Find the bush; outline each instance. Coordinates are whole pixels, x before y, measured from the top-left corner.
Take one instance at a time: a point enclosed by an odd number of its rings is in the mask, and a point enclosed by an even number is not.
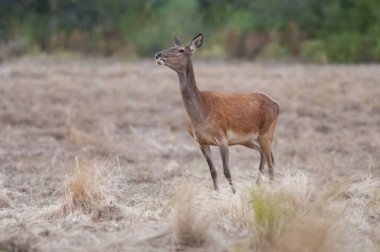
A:
[[[364,44],[362,40],[362,36],[357,32],[342,32],[344,33],[329,35],[325,41],[325,46],[329,60],[340,63],[349,62],[359,62],[365,58],[365,49]]]
[[[285,59],[289,54],[289,52],[288,48],[281,44],[280,42],[276,41],[277,42],[273,42],[266,45],[262,53],[262,57],[265,59],[274,60],[274,59],[281,60]]]
[[[142,9],[142,6],[137,5],[132,7],[127,14],[123,16],[120,23],[124,40],[129,44],[134,45],[137,53],[142,56],[152,56],[154,52],[173,45],[171,38],[173,33],[177,33],[181,39],[181,35],[192,36],[201,31],[202,31],[200,19],[198,13],[198,8],[197,1],[193,0],[187,1],[177,1],[171,0],[150,8]],[[183,37],[183,43],[187,43],[189,41],[189,37]]]
[[[327,57],[323,41],[319,40],[310,40],[303,42],[301,46],[301,57],[304,59],[317,63],[327,63]]]
[[[379,62],[380,60],[380,24],[378,23],[376,24],[375,24],[369,29],[368,34],[368,39],[370,42],[369,51],[370,49],[370,57],[371,55],[370,61],[374,61]]]

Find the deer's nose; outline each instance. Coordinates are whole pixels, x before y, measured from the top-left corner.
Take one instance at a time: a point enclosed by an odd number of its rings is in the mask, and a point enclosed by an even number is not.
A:
[[[155,59],[157,59],[161,56],[161,52],[157,52],[156,54],[155,52]]]

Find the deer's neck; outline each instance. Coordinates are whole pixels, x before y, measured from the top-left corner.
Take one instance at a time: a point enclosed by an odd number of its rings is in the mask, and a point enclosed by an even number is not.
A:
[[[180,87],[183,103],[189,117],[189,118],[193,124],[201,123],[204,119],[204,110],[202,106],[202,99],[199,91],[196,85],[196,83],[192,63],[190,59],[189,59],[184,69],[181,69],[181,71],[176,71],[179,77]]]

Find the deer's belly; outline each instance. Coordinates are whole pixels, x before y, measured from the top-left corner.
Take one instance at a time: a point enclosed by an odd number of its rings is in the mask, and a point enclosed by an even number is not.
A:
[[[227,136],[228,144],[231,145],[241,144],[250,142],[257,139],[258,135],[259,134],[253,133],[247,133],[249,134],[240,133],[232,131],[228,130],[230,131],[227,131]]]
[[[228,142],[228,145],[235,145],[242,144],[257,140],[258,134],[254,133],[247,133],[249,134],[240,133],[232,131],[227,131],[227,135],[223,134],[221,133],[223,132],[217,132],[213,130],[208,130],[204,128],[202,130],[196,129],[192,127],[190,124],[188,130],[190,134],[195,140],[201,144],[210,145],[215,145],[217,146],[224,142]]]

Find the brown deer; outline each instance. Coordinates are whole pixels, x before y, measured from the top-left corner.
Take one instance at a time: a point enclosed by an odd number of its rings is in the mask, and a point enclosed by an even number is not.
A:
[[[203,36],[201,32],[192,41],[189,46],[183,45],[179,39],[174,35],[174,40],[175,46],[155,53],[156,64],[167,66],[178,74],[180,87],[183,103],[188,115],[188,132],[199,144],[201,150],[208,164],[213,182],[215,190],[218,190],[217,173],[212,161],[210,145],[218,146],[220,150],[223,166],[224,174],[232,189],[233,193],[236,191],[232,181],[231,174],[229,168],[229,151],[228,147],[231,145],[242,145],[256,150],[260,152],[260,159],[259,172],[256,183],[260,183],[264,167],[266,160],[268,167],[270,179],[274,180],[274,160],[272,152],[272,143],[279,112],[279,106],[273,99],[262,93],[235,94],[227,95],[215,92],[205,91],[199,91],[196,84],[191,58],[192,54],[203,44]]]

